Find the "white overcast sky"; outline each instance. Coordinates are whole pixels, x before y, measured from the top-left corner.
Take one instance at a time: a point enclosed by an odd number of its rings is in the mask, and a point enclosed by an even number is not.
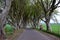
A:
[[[56,14],[59,14],[55,16],[57,20],[57,22],[54,21],[52,20],[50,20],[50,23],[57,23],[58,22],[59,24],[60,22],[60,7],[58,8],[57,9],[59,13]],[[44,23],[42,20],[41,23]]]
[[[60,22],[60,7],[58,8],[57,9],[59,12],[57,16],[56,14],[56,17],[59,24]],[[53,19],[52,21],[51,19],[50,23],[54,23]],[[60,4],[58,5],[60,6]]]
[[[57,22],[60,23],[60,13],[58,13],[58,15],[56,15]],[[50,23],[55,23],[55,21],[51,20],[50,19]],[[56,9],[60,12],[60,7],[58,8]],[[60,0],[57,0],[56,4],[58,1]],[[30,1],[33,2],[33,0]],[[60,6],[60,4],[58,5]],[[42,21],[42,23],[43,23],[43,22]]]

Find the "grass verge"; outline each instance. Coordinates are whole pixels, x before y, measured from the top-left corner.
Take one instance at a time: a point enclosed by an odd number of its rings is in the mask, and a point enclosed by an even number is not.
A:
[[[56,33],[49,32],[45,30],[39,30],[37,31],[42,31],[46,33],[48,33],[55,36],[60,38],[60,35],[58,34],[54,34]],[[37,30],[37,29],[36,28],[36,30]]]
[[[60,35],[58,34],[57,34],[50,32],[43,30],[41,31],[51,34],[55,36],[60,37]]]
[[[16,40],[16,37],[17,39],[19,35],[20,37],[21,33],[25,30],[23,29],[18,29],[20,30],[15,30],[15,32],[11,35],[7,37],[7,40]]]

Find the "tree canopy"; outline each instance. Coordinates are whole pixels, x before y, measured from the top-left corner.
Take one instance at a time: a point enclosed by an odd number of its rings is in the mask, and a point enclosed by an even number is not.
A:
[[[27,23],[30,23],[33,24],[32,26],[35,28],[36,28],[36,25],[39,23],[40,20],[44,21],[46,23],[47,31],[51,31],[51,28],[50,28],[50,20],[52,18],[53,14],[56,14],[56,12],[54,13],[55,9],[57,8],[60,7],[59,5],[60,4],[60,0],[57,1],[57,0],[0,0],[0,3],[1,5],[0,5],[0,10],[2,10],[0,13],[2,14],[0,15],[0,31],[3,30],[3,28],[5,24],[8,23],[11,24],[16,27],[17,30],[18,28],[23,27],[25,28],[27,24]],[[4,8],[2,9],[2,8]],[[1,33],[1,32],[0,33]]]

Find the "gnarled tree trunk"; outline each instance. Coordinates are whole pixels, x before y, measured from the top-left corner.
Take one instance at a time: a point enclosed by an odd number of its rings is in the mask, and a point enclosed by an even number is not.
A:
[[[47,20],[45,23],[46,23],[46,27],[47,29],[45,30],[49,31],[47,32],[52,31],[50,24],[50,21]]]
[[[2,40],[6,40],[4,39],[5,35],[3,30],[5,23],[6,25],[6,17],[9,11],[12,0],[5,0],[6,2],[6,6],[5,7],[0,14],[0,39]]]

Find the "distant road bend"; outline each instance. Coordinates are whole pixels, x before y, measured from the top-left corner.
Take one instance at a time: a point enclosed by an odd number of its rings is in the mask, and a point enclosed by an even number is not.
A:
[[[60,40],[60,39],[51,37],[46,35],[43,33],[39,32],[35,30],[30,29],[26,29],[22,34],[23,35],[21,35],[16,39],[19,40]]]

